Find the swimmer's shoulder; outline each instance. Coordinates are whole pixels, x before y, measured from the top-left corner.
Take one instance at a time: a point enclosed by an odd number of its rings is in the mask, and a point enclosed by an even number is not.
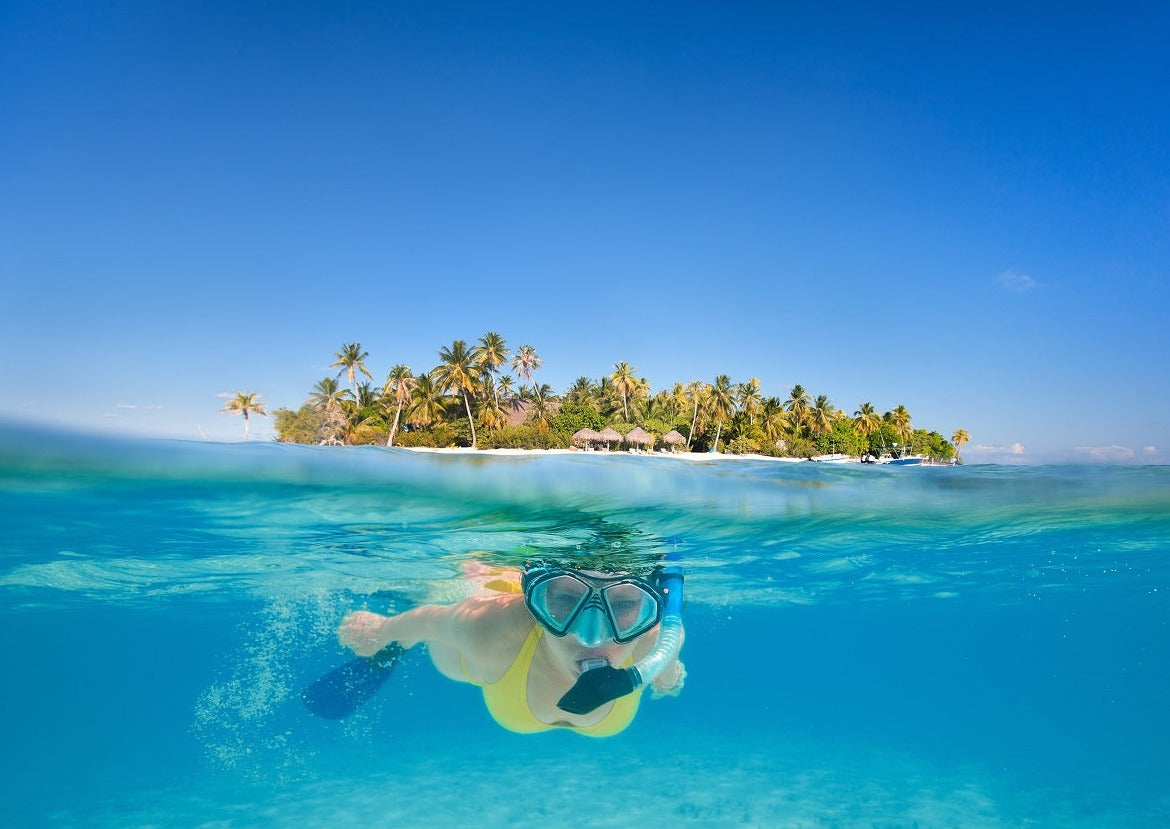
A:
[[[455,607],[454,623],[458,630],[463,650],[475,658],[493,666],[513,661],[533,625],[533,620],[526,607],[522,595],[497,593],[469,598]]]

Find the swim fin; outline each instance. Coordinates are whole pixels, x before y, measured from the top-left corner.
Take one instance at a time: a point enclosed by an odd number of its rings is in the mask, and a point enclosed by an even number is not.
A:
[[[319,717],[335,720],[343,719],[351,715],[377,692],[389,677],[405,650],[393,641],[371,657],[358,657],[320,677],[303,691],[301,697],[308,710]]]

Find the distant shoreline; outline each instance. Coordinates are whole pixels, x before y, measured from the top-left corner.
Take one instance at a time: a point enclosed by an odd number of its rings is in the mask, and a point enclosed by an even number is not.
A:
[[[495,448],[483,449],[467,447],[392,447],[414,452],[444,454],[508,456],[571,455],[607,457],[618,456],[649,457],[668,459],[676,459],[692,462],[710,462],[744,460],[760,460],[783,463],[799,463],[810,462],[805,458],[776,457],[759,454],[745,454],[698,452],[632,452],[621,450],[603,450],[589,451],[574,449],[533,449]]]
[[[466,447],[390,447],[419,453],[463,455],[485,455],[509,457],[523,457],[549,455],[572,455],[605,457],[620,456],[648,457],[680,460],[692,463],[730,462],[747,460],[772,462],[788,464],[801,463],[812,463],[828,466],[887,466],[887,463],[863,463],[858,457],[836,462],[819,461],[815,458],[782,457],[751,453],[677,452],[660,452],[650,451],[632,452],[625,450],[594,450],[590,451],[572,448],[529,449],[523,448],[489,448],[485,449]],[[928,459],[917,465],[926,466],[956,466],[957,464],[932,461]]]
[[[960,428],[949,443],[941,433],[914,427],[908,409],[901,404],[881,414],[870,402],[861,403],[851,418],[824,394],[814,395],[797,383],[785,399],[764,394],[758,377],[734,384],[729,375],[720,374],[712,381],[676,382],[656,393],[627,361],[615,362],[613,371],[595,380],[581,375],[562,395],[531,377],[543,364],[534,347],[525,343],[511,352],[500,333],[487,331],[474,346],[459,338],[439,350],[439,364],[418,374],[405,364],[394,364],[379,390],[366,364],[369,354],[356,342],[344,343],[329,366],[339,371],[320,380],[299,409],[275,409],[276,435],[281,442],[357,445],[406,443],[411,448],[442,448],[460,444],[473,448],[549,449],[629,447],[634,454],[650,453],[665,456],[685,445],[691,461],[718,460],[724,452],[742,457],[851,463],[892,455],[896,463],[918,462],[917,458],[952,459],[970,436]],[[258,393],[240,390],[222,412],[243,415],[247,438],[249,413],[268,414]]]

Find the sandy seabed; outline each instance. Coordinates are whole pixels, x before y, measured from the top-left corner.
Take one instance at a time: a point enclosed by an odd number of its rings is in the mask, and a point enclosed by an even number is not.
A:
[[[1170,800],[1141,806],[1095,798],[1080,791],[1026,791],[980,768],[941,768],[899,752],[802,746],[764,747],[731,741],[676,738],[656,747],[657,757],[645,756],[645,743],[583,740],[575,735],[557,735],[557,739],[530,742],[533,751],[452,750],[452,746],[411,746],[392,757],[354,763],[347,771],[280,781],[236,783],[223,776],[165,791],[142,792],[131,808],[124,800],[75,814],[57,813],[50,821],[59,826],[328,827],[572,827],[838,827],[842,829],[1055,827],[1150,827],[1164,824],[1170,813]]]

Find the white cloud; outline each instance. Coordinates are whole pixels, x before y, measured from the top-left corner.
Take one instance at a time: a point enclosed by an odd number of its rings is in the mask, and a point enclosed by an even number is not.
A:
[[[1076,452],[1086,456],[1093,461],[1123,461],[1133,459],[1136,454],[1132,448],[1117,445],[1091,447],[1085,446],[1075,447]]]
[[[961,452],[962,456],[970,462],[1000,464],[1023,464],[1037,462],[1036,458],[1027,454],[1024,445],[1018,441],[1010,445],[976,444],[965,446]]]
[[[1013,293],[1023,293],[1031,290],[1037,287],[1038,283],[1032,276],[1009,269],[999,275],[996,279],[997,284],[1002,288]]]
[[[1142,452],[1147,455],[1154,455],[1158,454],[1158,450],[1156,446],[1152,445],[1147,446],[1143,447]]]
[[[963,452],[968,453],[973,452],[986,454],[1009,455],[1021,456],[1026,452],[1024,447],[1021,443],[1017,442],[1010,446],[1006,446],[982,444],[974,444],[968,447],[964,448]]]
[[[123,402],[119,402],[116,406],[117,409],[132,410],[138,408],[137,405]]]

